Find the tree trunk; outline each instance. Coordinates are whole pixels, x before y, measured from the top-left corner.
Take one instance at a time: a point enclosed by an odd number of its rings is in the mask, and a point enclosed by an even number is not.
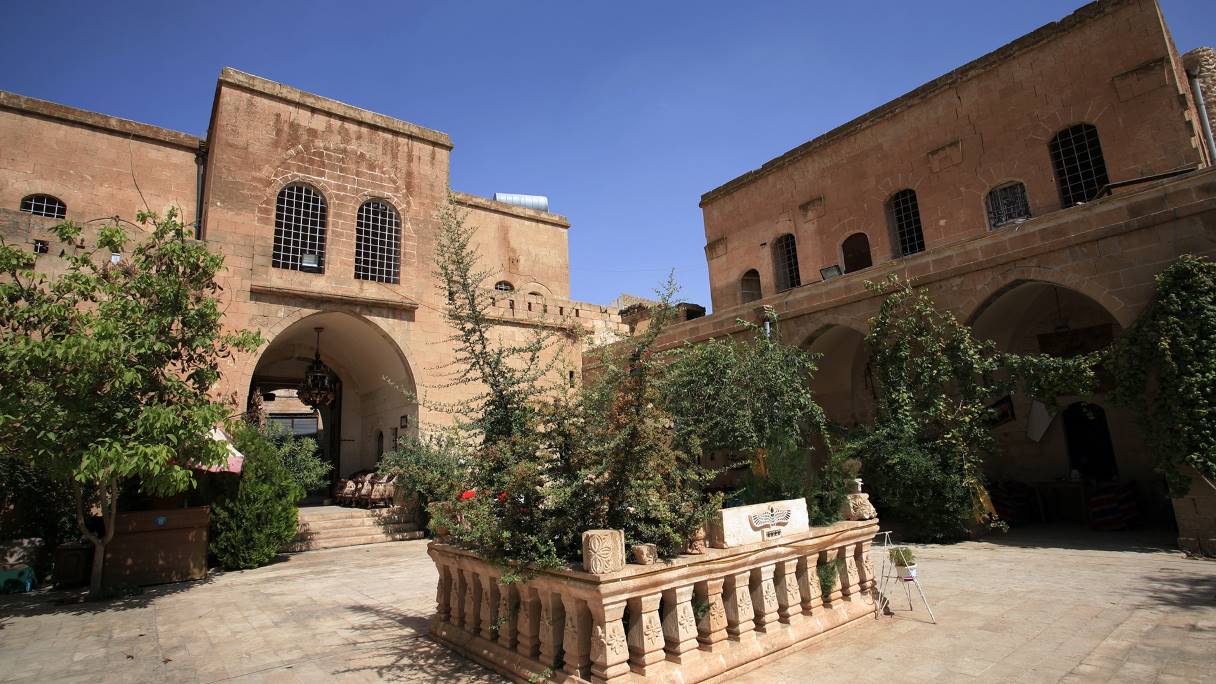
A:
[[[90,577],[89,600],[97,600],[102,598],[102,576],[106,547],[113,537],[117,504],[118,486],[116,482],[104,484],[100,487],[99,500],[105,530],[103,535],[99,537],[87,528],[84,513],[84,501],[80,483],[74,481],[73,486],[76,508],[78,527],[82,533],[94,546],[93,562]]]

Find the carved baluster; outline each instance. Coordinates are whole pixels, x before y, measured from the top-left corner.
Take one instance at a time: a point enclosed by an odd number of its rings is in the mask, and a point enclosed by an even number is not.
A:
[[[775,565],[771,564],[757,568],[753,568],[751,572],[751,597],[754,610],[756,631],[765,632],[777,622],[778,616],[778,607],[776,590],[774,584]]]
[[[679,663],[685,662],[690,651],[696,651],[698,643],[696,621],[692,606],[693,585],[664,590],[663,595],[663,612],[662,619],[667,659]]]
[[[440,622],[447,622],[450,620],[451,608],[451,585],[452,579],[450,566],[436,562],[439,575],[437,586],[436,599],[437,606],[436,613],[436,619]]]
[[[871,555],[872,542],[866,541],[857,545],[858,563],[860,578],[860,584],[863,594],[868,593],[872,594],[876,586],[876,580],[873,562]]]
[[[797,577],[801,596],[803,614],[810,615],[822,606],[820,583],[817,570],[818,560],[818,554],[811,554],[807,556],[803,556],[798,559]]]
[[[754,616],[749,585],[750,571],[744,571],[726,577],[724,587],[724,605],[727,621],[727,634],[736,639],[741,639],[754,631]]]
[[[860,573],[855,555],[855,546],[850,546],[841,549],[840,554],[844,561],[844,567],[841,571],[841,576],[840,580],[842,593],[851,600],[855,598],[861,592],[860,581]]]
[[[698,622],[698,639],[701,644],[711,646],[727,638],[726,628],[727,624],[722,592],[725,578],[718,578],[700,582],[695,585],[695,594],[698,604],[704,607],[705,612]]]
[[[590,666],[591,616],[585,601],[577,597],[564,595],[561,599],[564,606],[565,618],[563,637],[564,662],[563,671],[571,675],[585,678]]]
[[[559,657],[562,649],[564,622],[565,618],[563,603],[559,594],[545,589],[538,590],[540,601],[539,636],[540,642],[539,659],[541,663],[547,667],[555,667],[561,664]]]
[[[480,625],[479,614],[481,596],[481,585],[476,571],[465,569],[466,583],[464,595],[463,629],[471,634],[477,634]]]
[[[775,579],[775,586],[777,595],[778,615],[781,622],[790,623],[796,615],[800,615],[802,609],[801,596],[797,574],[798,559],[794,558],[777,563],[779,573]]]
[[[451,575],[450,589],[451,589],[449,604],[450,608],[451,624],[458,628],[463,628],[463,620],[465,604],[464,594],[467,589],[467,581],[465,571],[457,566],[450,569]]]
[[[518,589],[516,584],[505,585],[497,584],[498,599],[496,620],[498,635],[497,639],[499,644],[508,649],[514,649],[517,636]]]
[[[479,575],[480,582],[479,609],[479,633],[481,637],[491,641],[496,639],[498,598],[497,594],[498,586],[496,578],[486,573]]]
[[[629,650],[622,620],[626,606],[624,600],[609,604],[590,603],[592,625],[591,655],[591,674],[592,682],[609,682],[630,672],[629,660]]]
[[[519,598],[517,627],[518,635],[517,651],[522,657],[534,659],[538,657],[540,650],[540,624],[541,602],[536,589],[528,586],[519,586],[518,591]]]
[[[630,626],[628,640],[631,668],[635,671],[644,675],[648,673],[648,667],[665,660],[663,629],[658,611],[661,599],[660,594],[628,598],[628,606],[630,618]]]

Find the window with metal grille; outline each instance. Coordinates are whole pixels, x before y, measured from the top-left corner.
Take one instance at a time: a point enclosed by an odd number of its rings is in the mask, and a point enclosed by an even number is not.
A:
[[[34,194],[21,199],[20,211],[36,215],[58,219],[63,219],[66,214],[66,205],[58,199],[52,196],[40,194]]]
[[[505,281],[499,281],[495,284],[494,289],[498,291],[505,292],[513,292],[515,288],[510,282],[503,280]]]
[[[915,191],[911,189],[905,189],[895,193],[888,202],[888,212],[892,227],[899,256],[905,256],[917,253],[925,249],[925,245],[917,198]]]
[[[872,263],[872,259],[868,237],[865,233],[856,233],[846,238],[842,245],[844,272],[848,273],[870,267]]]
[[[1031,217],[1025,187],[1021,182],[1013,182],[996,187],[989,192],[986,199],[987,208],[990,227],[995,228],[1019,219],[1025,219]]]
[[[784,291],[801,285],[797,254],[796,242],[793,234],[787,234],[778,238],[774,243],[773,250],[777,291]]]
[[[741,277],[741,303],[746,303],[758,300],[762,298],[762,291],[760,275],[756,269],[750,269]]]
[[[399,282],[400,242],[401,228],[399,214],[390,204],[381,200],[369,200],[359,207],[356,219],[355,278],[394,284]]]
[[[312,187],[299,183],[286,186],[278,194],[276,206],[272,266],[279,268],[323,272],[327,217],[327,207],[324,197]]]
[[[1066,208],[1091,200],[1102,187],[1108,184],[1109,180],[1096,127],[1083,123],[1072,126],[1057,133],[1050,142],[1049,148],[1062,205]]]

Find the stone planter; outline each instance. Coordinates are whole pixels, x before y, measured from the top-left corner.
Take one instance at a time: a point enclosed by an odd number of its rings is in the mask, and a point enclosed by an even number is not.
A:
[[[787,533],[778,538],[722,549],[713,548],[652,565],[623,564],[624,547],[610,531],[587,531],[583,550],[599,559],[591,564],[611,570],[596,575],[575,564],[563,570],[539,572],[527,581],[506,585],[498,584],[503,570],[458,547],[434,541],[427,547],[439,573],[436,614],[430,628],[431,636],[459,653],[517,681],[642,683],[649,682],[691,683],[738,674],[784,654],[825,633],[874,614],[874,575],[869,546],[879,526],[876,520],[842,522],[826,527]],[[842,560],[846,568],[829,596],[821,596],[817,566]]]
[[[896,565],[895,568],[897,575],[900,579],[913,579],[917,577],[917,565],[914,563],[908,566]]]

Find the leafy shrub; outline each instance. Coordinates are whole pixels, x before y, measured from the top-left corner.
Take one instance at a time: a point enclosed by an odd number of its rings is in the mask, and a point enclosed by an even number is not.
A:
[[[915,564],[915,555],[911,548],[901,546],[890,549],[889,554],[889,558],[895,565],[902,566],[910,566]]]
[[[316,440],[308,437],[298,437],[290,433],[283,427],[269,422],[262,430],[262,434],[274,444],[278,451],[282,464],[302,492],[306,493],[323,487],[329,482],[328,477],[333,465],[321,458]]]
[[[77,526],[75,515],[75,504],[70,483],[54,479],[45,471],[13,458],[0,457],[0,539],[42,538],[50,550],[62,542],[79,538],[81,534]]]
[[[245,456],[240,482],[235,496],[218,501],[213,510],[211,550],[225,569],[247,569],[262,566],[272,559],[296,536],[298,520],[297,502],[305,493],[284,463],[284,446],[278,445],[255,427],[244,423],[236,423],[231,430],[236,448]]]

